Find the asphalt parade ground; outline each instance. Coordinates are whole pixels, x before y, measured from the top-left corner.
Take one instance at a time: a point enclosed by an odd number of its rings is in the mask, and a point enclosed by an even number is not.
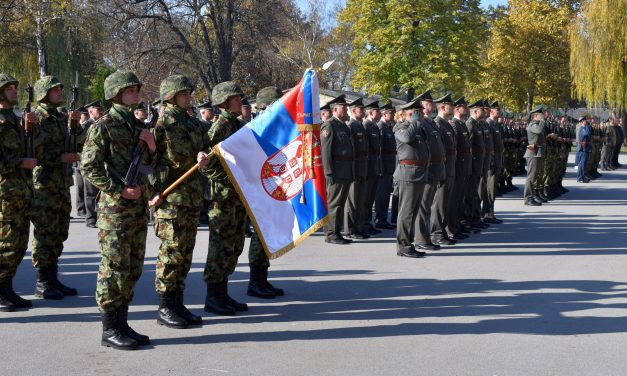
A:
[[[138,284],[129,317],[130,326],[151,337],[151,344],[136,351],[118,351],[100,346],[101,322],[94,298],[97,269],[100,259],[96,229],[87,228],[81,220],[73,219],[61,262],[62,282],[79,289],[79,296],[55,302],[36,299],[33,295],[35,275],[28,252],[13,283],[17,291],[33,301],[35,308],[0,314],[0,375],[463,375],[626,375],[627,367],[627,168],[603,173],[603,177],[588,184],[576,184],[572,157],[564,184],[571,192],[539,208],[522,205],[522,176],[513,181],[521,189],[496,199],[496,216],[505,221],[453,246],[448,246],[420,260],[396,257],[395,232],[389,229],[376,237],[346,246],[324,244],[322,233],[317,233],[283,257],[272,261],[270,272],[271,282],[286,290],[286,296],[267,301],[246,296],[248,277],[247,246],[229,285],[233,298],[249,303],[250,311],[233,317],[219,317],[202,311],[206,285],[201,281],[209,234],[206,227],[199,228],[192,269],[187,279],[186,302],[194,313],[203,315],[204,325],[183,330],[170,329],[156,324],[157,297],[154,288],[156,253],[160,242],[149,228],[144,272]],[[621,163],[627,166],[627,158],[621,155]]]

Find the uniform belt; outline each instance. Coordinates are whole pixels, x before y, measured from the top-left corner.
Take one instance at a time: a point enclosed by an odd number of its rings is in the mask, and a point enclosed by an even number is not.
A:
[[[353,161],[354,159],[353,157],[339,156],[334,156],[334,159],[344,161]]]
[[[427,161],[417,160],[408,160],[404,159],[406,160],[399,160],[399,163],[403,165],[405,165],[417,167],[426,167],[428,163]]]

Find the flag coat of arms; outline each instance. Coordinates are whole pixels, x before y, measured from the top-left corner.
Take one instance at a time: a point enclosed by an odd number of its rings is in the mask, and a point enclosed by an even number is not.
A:
[[[326,222],[328,212],[323,168],[321,163],[319,133],[319,88],[316,72],[310,69],[306,71],[300,83],[233,135],[216,146],[215,150],[247,210],[267,254],[272,259],[280,256],[293,248],[318,229]]]

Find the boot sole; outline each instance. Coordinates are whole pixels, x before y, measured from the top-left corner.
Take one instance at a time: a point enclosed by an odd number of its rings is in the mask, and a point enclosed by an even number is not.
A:
[[[13,307],[2,307],[1,309],[0,307],[0,312],[13,312],[15,311],[15,307],[11,308]]]
[[[118,350],[129,351],[136,350],[138,349],[138,345],[126,347],[118,346],[117,346],[105,341],[101,341],[101,345],[105,347],[108,347],[113,348]]]
[[[170,324],[160,320],[161,319],[157,319],[157,323],[160,325],[165,326],[169,328],[178,329],[185,329],[188,327],[188,323],[187,322],[184,324],[180,324],[174,325],[176,324]]]

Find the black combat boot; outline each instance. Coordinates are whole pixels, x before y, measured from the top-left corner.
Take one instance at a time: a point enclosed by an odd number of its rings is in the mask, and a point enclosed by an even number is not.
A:
[[[159,302],[157,323],[164,326],[171,328],[183,329],[188,327],[188,322],[184,318],[180,316],[175,307],[174,298],[174,294],[166,292],[167,293],[158,293],[159,298]]]
[[[77,291],[75,288],[69,287],[65,285],[58,280],[58,266],[56,266],[50,269],[54,270],[51,273],[51,279],[53,287],[60,291],[64,296],[75,296],[77,295]]]
[[[10,299],[6,291],[6,287],[5,287],[7,282],[2,282],[0,285],[0,312],[12,312],[16,309],[14,304]]]
[[[128,305],[124,305],[117,311],[120,327],[124,332],[127,336],[134,340],[140,345],[149,345],[150,341],[149,337],[141,334],[132,329],[128,324],[128,312],[129,308]]]
[[[206,295],[204,310],[211,313],[224,316],[234,316],[236,313],[234,308],[229,305],[226,299],[225,295],[222,290],[222,282],[216,283],[211,282],[207,282],[207,297]]]
[[[223,294],[228,305],[232,307],[235,311],[239,312],[248,311],[248,308],[247,304],[238,302],[228,295],[228,279],[225,279],[221,284],[221,290]]]
[[[519,188],[517,186],[513,185],[513,182],[511,178],[507,180],[507,191],[509,192],[519,190]]]
[[[7,298],[14,304],[15,308],[32,308],[32,302],[23,298],[16,294],[13,288],[13,282],[11,278],[5,282],[0,288],[4,293]]]
[[[265,272],[263,276],[266,287],[270,290],[274,292],[275,296],[284,296],[285,294],[284,290],[280,288],[278,288],[272,285],[268,280],[268,270],[266,267],[263,272]]]
[[[139,347],[137,341],[129,337],[122,328],[119,322],[119,314],[117,310],[112,312],[105,312],[102,314],[103,332],[101,342],[101,346],[111,347],[120,350],[135,350]]]
[[[175,299],[175,307],[179,315],[187,321],[189,325],[198,325],[202,324],[202,317],[195,315],[186,308],[184,304],[184,291],[181,290],[176,292]]]
[[[267,269],[258,267],[250,266],[250,278],[247,290],[247,295],[264,299],[274,299],[276,295],[273,290],[270,290],[266,284],[267,282]],[[264,276],[264,270],[265,269],[266,273]]]
[[[53,273],[57,272],[49,267],[41,267],[37,272],[37,279],[36,283],[35,296],[51,300],[62,300],[64,296],[62,292],[57,289],[54,285]]]

